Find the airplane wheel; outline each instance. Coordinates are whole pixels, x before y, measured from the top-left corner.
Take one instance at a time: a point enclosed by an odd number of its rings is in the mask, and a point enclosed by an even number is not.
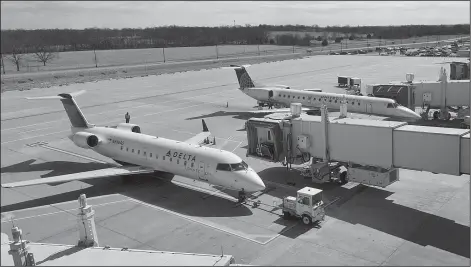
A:
[[[340,173],[339,177],[342,184],[346,184],[348,182],[347,179],[347,172],[343,171],[345,172]]]
[[[312,223],[312,219],[307,215],[303,215],[302,218],[303,223],[306,225],[310,225]]]

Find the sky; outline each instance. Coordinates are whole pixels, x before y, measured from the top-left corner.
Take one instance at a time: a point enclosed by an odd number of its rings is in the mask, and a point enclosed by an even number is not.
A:
[[[169,25],[196,26],[211,26],[234,25],[234,19],[236,25],[281,24],[294,24],[327,26],[340,25],[379,25],[440,24],[470,24],[470,1],[344,1],[252,1],[154,1],[27,1],[1,1],[1,29],[29,29],[62,28],[80,29],[96,27],[101,28],[142,28]]]

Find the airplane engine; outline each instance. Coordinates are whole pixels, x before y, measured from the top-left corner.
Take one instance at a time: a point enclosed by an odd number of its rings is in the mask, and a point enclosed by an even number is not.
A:
[[[136,133],[141,133],[141,131],[140,126],[139,126],[135,124],[123,123],[121,123],[117,125],[117,129],[122,130],[128,131]]]
[[[99,138],[95,135],[85,132],[78,132],[74,134],[72,139],[75,145],[76,145],[82,148],[88,149],[96,147],[99,143]]]

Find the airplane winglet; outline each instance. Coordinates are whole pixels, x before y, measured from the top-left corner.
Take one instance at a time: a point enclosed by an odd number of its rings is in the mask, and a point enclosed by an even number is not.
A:
[[[204,132],[209,132],[209,130],[204,120],[205,119],[202,119],[203,131]]]

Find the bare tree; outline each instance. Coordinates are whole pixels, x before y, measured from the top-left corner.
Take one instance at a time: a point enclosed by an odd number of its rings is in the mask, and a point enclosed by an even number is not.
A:
[[[46,65],[46,63],[53,60],[56,56],[56,54],[48,49],[44,46],[39,46],[41,47],[37,47],[36,52],[34,53],[36,58],[38,62],[42,62],[45,67]]]
[[[1,62],[3,74],[5,74],[5,66],[3,56],[3,54],[1,54]]]
[[[20,66],[21,62],[23,59],[24,54],[22,54],[20,49],[16,48],[13,48],[12,50],[12,54],[7,58],[16,65],[18,71],[20,70]]]

